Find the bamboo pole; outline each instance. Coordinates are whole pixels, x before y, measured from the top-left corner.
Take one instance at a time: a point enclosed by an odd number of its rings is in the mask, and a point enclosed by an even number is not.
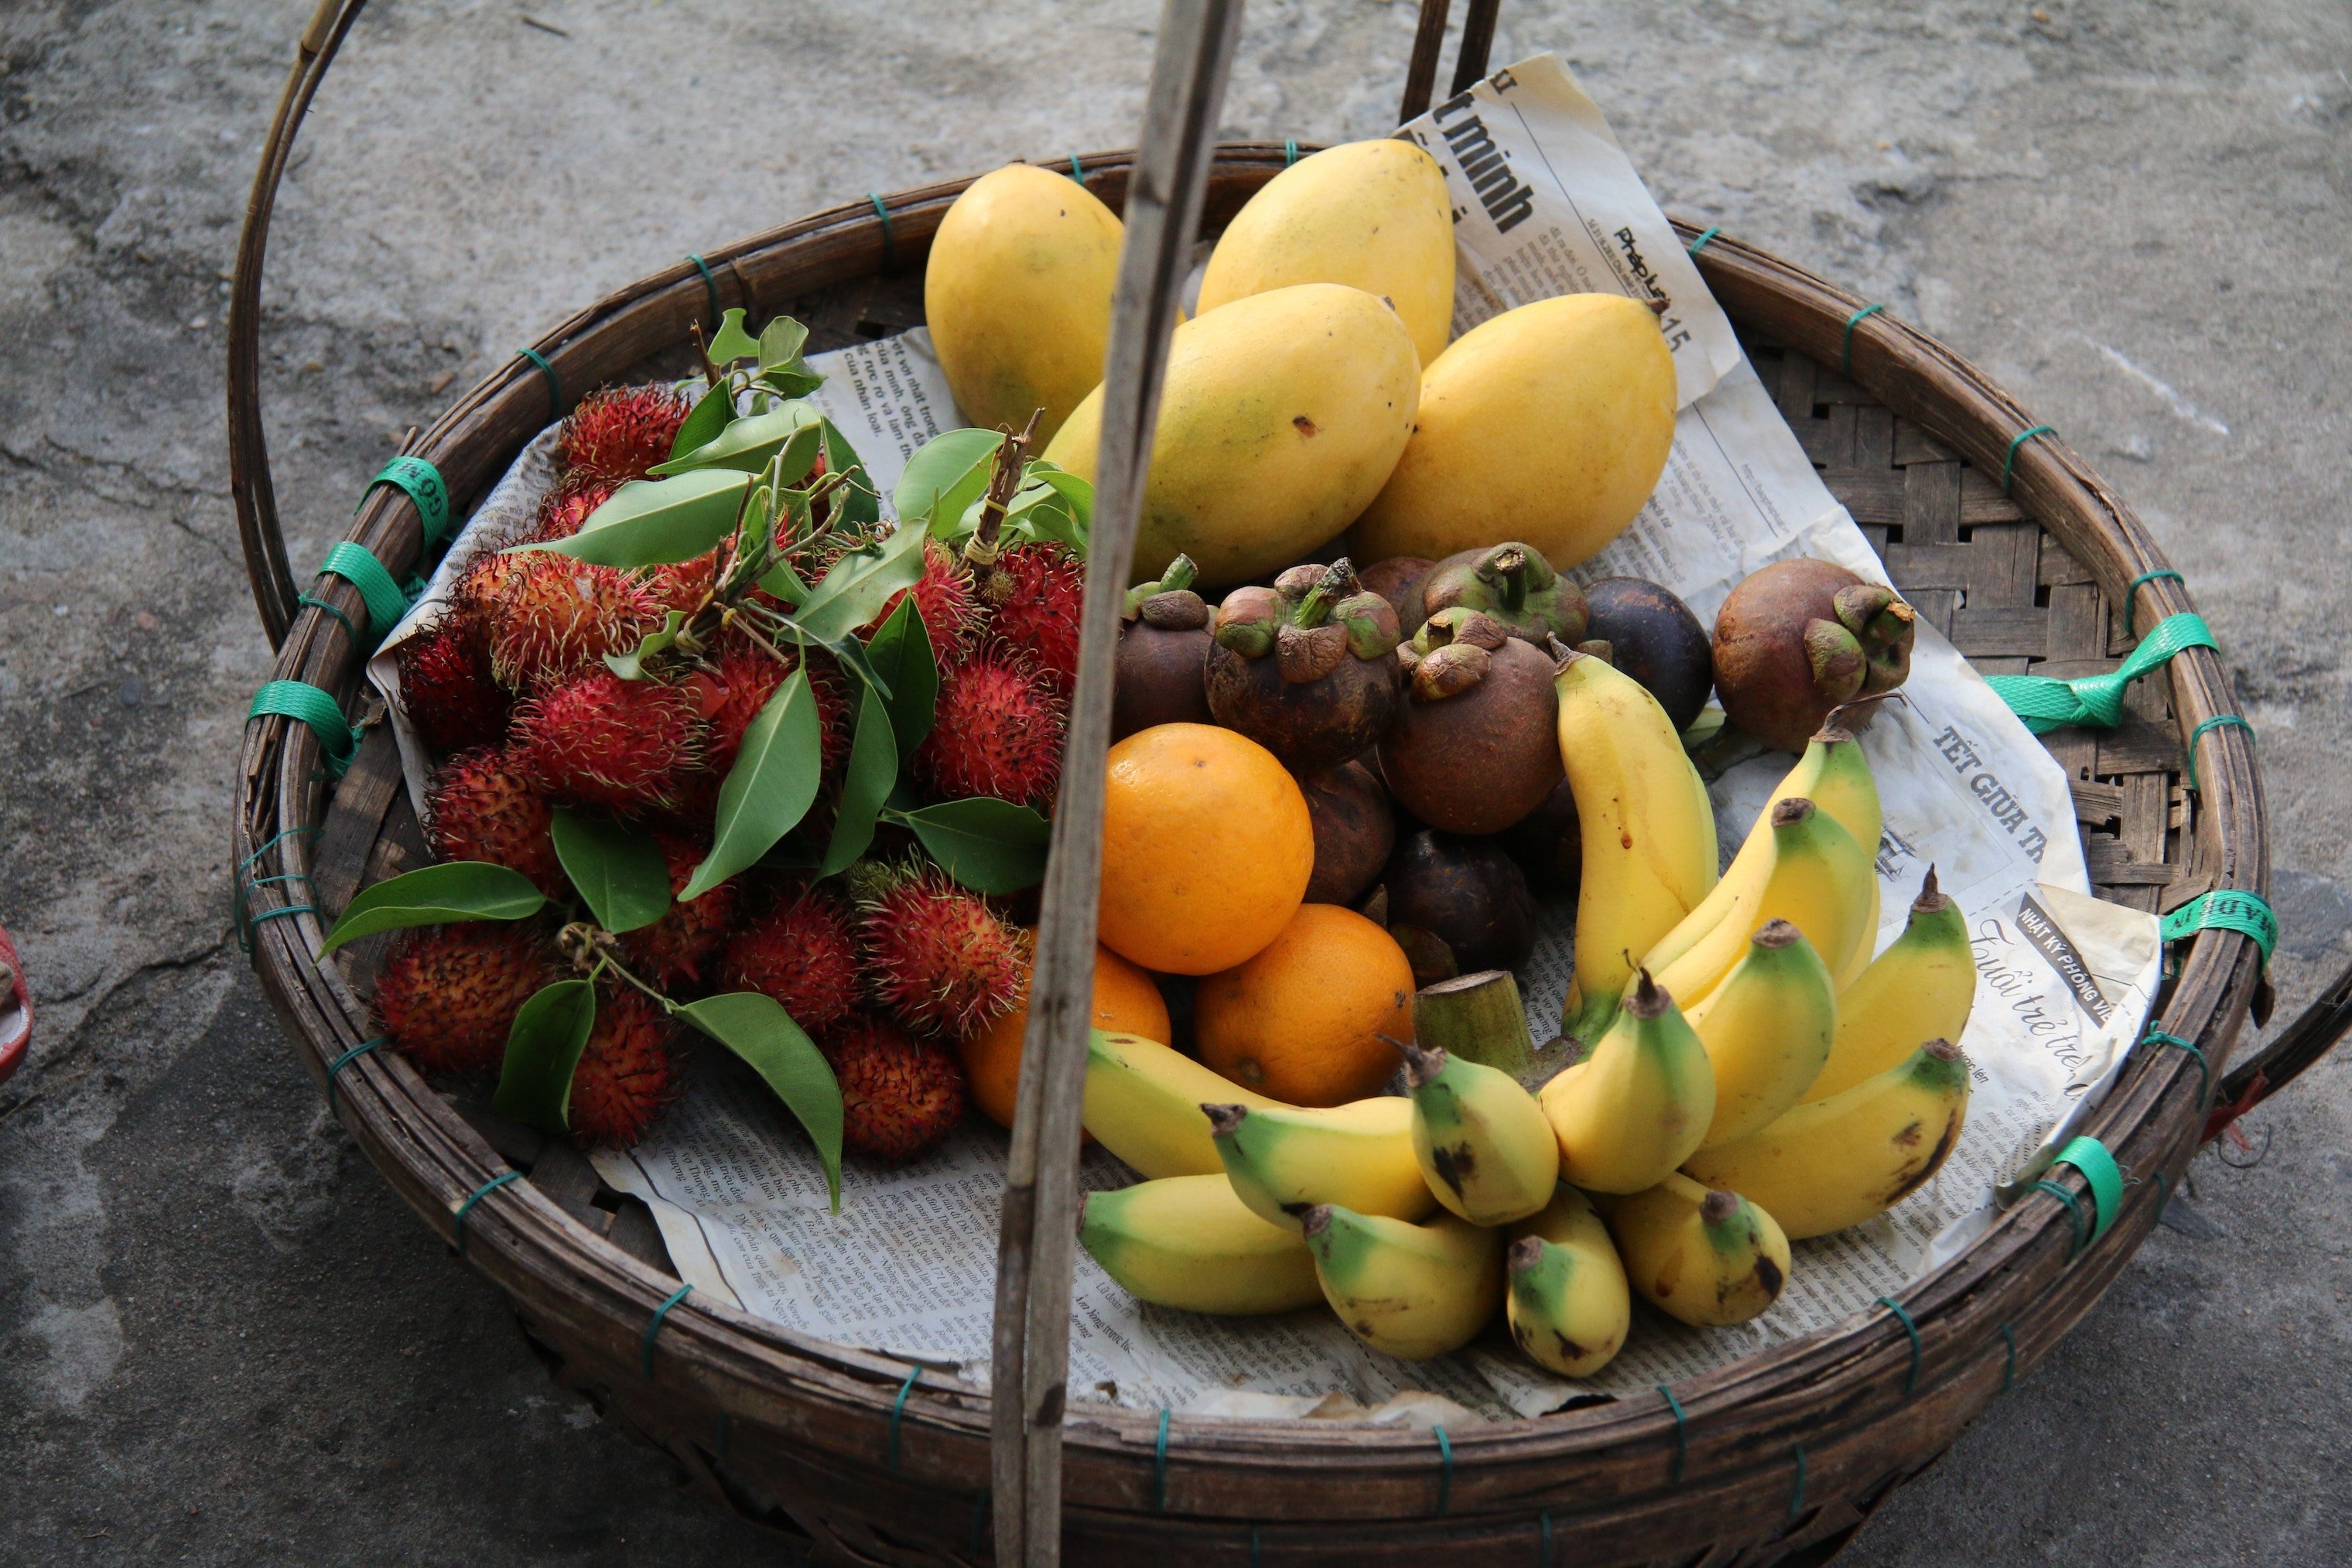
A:
[[[992,1363],[992,1475],[997,1563],[1054,1568],[1060,1552],[1062,1424],[1066,1395],[1069,1296],[1074,1266],[1081,1103],[1095,963],[1104,786],[1118,618],[1129,576],[1171,333],[1200,217],[1217,122],[1242,8],[1241,0],[1164,0],[1146,112],[1124,214],[1125,231],[1107,363],[1079,664],[1048,860],[1003,1209]]]

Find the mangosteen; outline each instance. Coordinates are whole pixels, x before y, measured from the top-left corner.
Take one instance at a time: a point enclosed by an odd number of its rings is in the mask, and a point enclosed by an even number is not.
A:
[[[1636,578],[1613,576],[1588,584],[1583,590],[1589,612],[1587,637],[1607,641],[1613,666],[1632,677],[1655,697],[1679,734],[1697,720],[1714,684],[1708,632],[1683,600],[1661,585]]]
[[[1399,639],[1396,612],[1383,597],[1364,590],[1344,557],[1328,567],[1304,564],[1284,571],[1272,586],[1234,589],[1221,605],[1206,666],[1207,702],[1215,721],[1264,745],[1292,771],[1304,774],[1336,766],[1376,746],[1394,717],[1402,678],[1394,653]]]
[[[1460,837],[1423,829],[1402,837],[1382,876],[1390,928],[1414,964],[1416,983],[1423,986],[1454,974],[1517,967],[1532,950],[1537,907],[1521,871],[1494,839]]]
[[[1359,575],[1364,588],[1385,598],[1398,613],[1401,637],[1409,637],[1416,631],[1425,615],[1421,594],[1422,584],[1434,563],[1424,558],[1404,556],[1389,558],[1362,569]]]
[[[1351,760],[1301,779],[1301,786],[1310,814],[1315,849],[1313,870],[1303,899],[1307,903],[1351,905],[1375,883],[1393,849],[1395,831],[1394,813],[1388,793],[1373,772],[1360,761]]]
[[[1571,645],[1585,638],[1588,615],[1583,593],[1575,583],[1557,572],[1540,552],[1526,544],[1511,540],[1485,549],[1461,551],[1438,562],[1422,581],[1423,615],[1458,606],[1481,611],[1501,623],[1509,633],[1541,647],[1553,637]]]
[[[1826,560],[1798,557],[1766,566],[1734,587],[1717,617],[1711,646],[1715,682],[1728,720],[1767,744],[1787,751],[1801,751],[1834,707],[1854,699],[1893,690],[1907,679],[1916,613],[1891,591]]]
[[[1115,685],[1111,728],[1113,740],[1164,723],[1214,723],[1206,695],[1205,667],[1213,645],[1211,609],[1191,587],[1197,570],[1187,556],[1180,554],[1159,580],[1129,589],[1115,657]]]
[[[1531,890],[1540,898],[1574,897],[1580,890],[1582,855],[1580,819],[1570,787],[1564,775],[1540,805],[1501,834],[1498,840],[1525,873]]]
[[[1407,671],[1407,696],[1379,751],[1382,776],[1401,804],[1423,822],[1450,833],[1475,834],[1499,832],[1538,808],[1563,777],[1552,658],[1479,611],[1456,606],[1434,612],[1399,657]]]

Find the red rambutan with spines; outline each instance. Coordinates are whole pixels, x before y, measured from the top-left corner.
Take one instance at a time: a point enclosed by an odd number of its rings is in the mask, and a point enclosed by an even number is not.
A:
[[[622,481],[593,470],[581,470],[564,476],[542,497],[534,517],[533,526],[527,537],[530,542],[550,542],[576,536],[589,517],[618,490]]]
[[[1014,1006],[1024,994],[1030,963],[1030,936],[1005,921],[985,898],[958,885],[935,865],[914,863],[895,868],[869,865],[858,875],[859,938],[872,997],[904,1022],[921,1031],[952,1035],[967,1032]]]
[[[716,549],[685,561],[662,565],[651,570],[645,579],[646,588],[662,608],[691,614],[702,607],[718,585],[719,552]]]
[[[426,834],[436,855],[441,861],[480,861],[500,864],[522,873],[551,898],[567,897],[572,891],[551,839],[551,806],[531,782],[521,758],[509,748],[480,748],[454,755],[436,774],[427,790]]]
[[[503,549],[493,547],[479,549],[467,563],[452,585],[450,598],[454,612],[473,623],[487,651],[489,627],[499,602],[511,582],[520,576],[534,557],[526,553],[508,554]]]
[[[618,940],[624,960],[639,977],[667,991],[698,982],[733,925],[740,889],[731,878],[690,902],[679,899],[709,845],[675,831],[655,829],[653,835],[667,867],[674,901],[667,912],[649,925],[622,935]]]
[[[438,1075],[476,1074],[497,1071],[503,1060],[508,1035],[518,1009],[554,975],[532,927],[500,922],[472,922],[411,928],[395,939],[377,974],[373,1005],[376,1018],[392,1044],[425,1073]]]
[[[430,627],[404,639],[394,651],[403,709],[429,748],[441,755],[499,742],[510,716],[511,697],[495,683],[480,626],[471,616],[451,608]]]
[[[942,672],[933,727],[913,758],[918,778],[940,800],[988,795],[1017,803],[1047,805],[1058,784],[1066,724],[1066,703],[1049,680],[1017,651],[992,643]]]
[[[843,1103],[843,1139],[845,1148],[895,1165],[907,1163],[937,1147],[960,1124],[969,1103],[967,1083],[954,1055],[939,1042],[910,1037],[889,1020],[860,1014],[830,1033],[819,1045],[839,1083]]]
[[[523,564],[499,583],[486,617],[492,672],[500,684],[516,692],[529,691],[600,667],[604,654],[628,651],[664,622],[664,606],[646,583],[626,572],[545,550],[515,556]]]
[[[717,967],[717,986],[724,991],[757,991],[776,999],[803,1030],[825,1030],[850,1014],[861,994],[860,957],[849,914],[837,900],[819,889],[787,891],[764,911],[745,922],[727,939]]]
[[[982,597],[993,635],[1025,653],[1058,693],[1067,694],[1075,685],[1078,659],[1085,565],[1076,555],[1058,544],[1026,542],[1005,547],[994,564],[988,591]]]
[[[705,727],[695,695],[685,686],[650,680],[626,681],[601,668],[535,695],[517,708],[511,733],[515,752],[530,779],[559,801],[603,807],[625,814],[675,805],[688,776],[701,763]]]
[[[962,656],[979,632],[983,619],[970,580],[957,558],[936,541],[925,542],[923,573],[913,587],[890,597],[880,613],[863,630],[869,635],[881,628],[910,592],[922,618],[936,663],[943,667]]]
[[[668,459],[673,443],[692,405],[689,400],[665,383],[604,388],[587,396],[563,421],[556,440],[555,459],[559,469],[567,473],[588,470],[617,481],[645,476],[650,468]]]
[[[622,986],[609,990],[600,988],[595,998],[595,1018],[572,1080],[567,1113],[568,1125],[575,1139],[592,1145],[626,1148],[637,1144],[675,1098],[679,1088],[673,1052],[676,1028],[665,1010],[639,991]]]

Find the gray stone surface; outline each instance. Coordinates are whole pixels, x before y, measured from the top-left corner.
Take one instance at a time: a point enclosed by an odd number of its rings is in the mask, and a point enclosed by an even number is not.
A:
[[[663,1466],[547,1385],[491,1291],[455,1265],[354,1155],[284,1048],[225,921],[230,773],[244,703],[268,667],[236,552],[221,439],[221,314],[241,202],[303,0],[18,0],[0,13],[0,916],[18,936],[45,1006],[36,1060],[0,1092],[0,1556],[28,1563],[719,1563],[791,1555],[673,1490]],[[1920,5],[1508,5],[1496,58],[1547,46],[1570,56],[1669,207],[1762,242],[1883,299],[1967,351],[2106,472],[2151,523],[2234,658],[2261,740],[2290,936],[2275,972],[2289,1007],[2345,957],[2352,879],[2342,632],[2352,592],[2342,554],[2352,344],[2341,288],[2352,233],[2352,13],[2325,0]],[[282,204],[269,288],[269,406],[295,560],[314,562],[396,434],[576,305],[681,253],[841,200],[1021,157],[1131,141],[1155,7],[865,0],[820,7],[513,0],[384,0],[364,20],[321,101]],[[2331,1063],[2250,1119],[2259,1165],[2197,1164],[2191,1215],[2158,1233],[2083,1328],[1874,1522],[1849,1560],[1868,1565],[2339,1563],[2352,1530],[2346,1441],[2352,1341],[2352,1069]],[[1252,6],[1228,117],[1235,134],[1339,138],[1382,131],[1412,26],[1408,5],[1285,0]]]

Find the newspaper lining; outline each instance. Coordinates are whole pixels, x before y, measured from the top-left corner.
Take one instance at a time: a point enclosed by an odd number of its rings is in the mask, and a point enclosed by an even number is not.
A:
[[[1265,1319],[1210,1319],[1138,1304],[1081,1252],[1073,1302],[1070,1385],[1086,1398],[1197,1413],[1427,1421],[1542,1413],[1579,1396],[1647,1391],[1867,1311],[1960,1251],[1992,1218],[1995,1188],[2032,1169],[2111,1082],[2148,1012],[2161,964],[2156,918],[2091,898],[2065,777],[2056,763],[1935,628],[1921,624],[1904,704],[1885,704],[1862,737],[1884,800],[1881,943],[1898,932],[1927,864],[1966,914],[1979,968],[1977,1004],[1963,1041],[1974,1077],[1967,1130],[1939,1177],[1889,1214],[1843,1234],[1797,1244],[1789,1288],[1772,1312],[1741,1328],[1696,1331],[1642,1307],[1624,1351],[1595,1377],[1573,1383],[1533,1366],[1496,1336],[1456,1355],[1410,1365],[1368,1351],[1321,1309]],[[1657,300],[1677,369],[1677,437],[1656,493],[1627,532],[1575,576],[1637,575],[1671,586],[1707,622],[1740,577],[1784,556],[1818,555],[1883,583],[1885,570],[1851,517],[1824,486],[1740,350],[1735,332],[1594,105],[1553,56],[1517,63],[1402,129],[1443,166],[1457,211],[1456,333],[1514,306],[1565,291],[1606,290]],[[740,1064],[709,1049],[697,1054],[689,1092],[636,1150],[595,1156],[605,1179],[649,1203],[682,1275],[698,1290],[810,1334],[985,1377],[1004,1140],[992,1126],[969,1125],[923,1164],[893,1173],[851,1163],[839,1217],[825,1212],[821,1170],[803,1135]],[[922,442],[954,423],[952,399],[922,329],[810,358],[829,379],[813,399],[842,427],[886,495]],[[524,523],[551,476],[551,430],[530,443],[477,513],[419,604],[369,666],[394,707],[408,782],[420,805],[428,758],[407,727],[389,649],[434,612],[467,557]],[[1572,963],[1573,907],[1549,908],[1521,982],[1537,1039],[1553,1034]],[[1711,786],[1725,854],[1737,847],[1789,758],[1770,753],[1733,767]],[[1083,1167],[1090,1191],[1132,1179],[1097,1148]]]

